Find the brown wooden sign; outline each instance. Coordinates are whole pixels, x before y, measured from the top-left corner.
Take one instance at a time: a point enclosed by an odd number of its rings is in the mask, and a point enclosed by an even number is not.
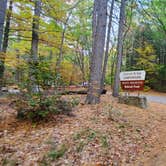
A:
[[[145,75],[145,71],[141,70],[143,71],[131,71],[121,72],[120,75],[121,88],[124,90],[131,91],[138,91],[143,90],[144,86]]]

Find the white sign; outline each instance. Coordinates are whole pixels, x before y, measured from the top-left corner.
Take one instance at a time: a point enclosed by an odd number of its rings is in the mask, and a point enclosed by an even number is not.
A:
[[[132,81],[137,80],[145,80],[145,76],[146,72],[143,70],[139,70],[141,71],[129,71],[121,72],[120,75],[120,81],[131,81],[134,80]]]

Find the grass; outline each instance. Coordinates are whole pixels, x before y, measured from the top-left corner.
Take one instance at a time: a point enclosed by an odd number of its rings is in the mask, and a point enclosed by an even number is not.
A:
[[[88,128],[89,129],[87,129],[80,131],[73,136],[73,139],[76,146],[76,150],[77,152],[81,152],[85,146],[89,144],[89,143],[95,141],[93,140],[98,140],[94,142],[100,142],[98,143],[102,146],[101,147],[105,148],[109,148],[110,144],[109,145],[108,137],[105,135],[99,132]]]
[[[62,144],[57,150],[55,149],[56,150],[51,150],[48,154],[48,158],[49,158],[53,161],[59,158],[64,156],[64,155],[67,150],[67,148],[65,144]]]
[[[18,164],[16,160],[4,159],[2,163],[2,166],[17,166]]]
[[[100,139],[101,140],[101,144],[103,148],[108,148],[109,146],[109,144],[107,136],[103,136],[103,134]]]
[[[81,152],[86,144],[84,141],[80,141],[78,145],[76,147],[77,152]]]

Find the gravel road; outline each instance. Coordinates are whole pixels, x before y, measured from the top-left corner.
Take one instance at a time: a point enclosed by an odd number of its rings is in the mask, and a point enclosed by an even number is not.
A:
[[[144,92],[140,92],[140,96],[144,96],[148,98],[146,99],[150,102],[154,102],[164,104],[166,104],[166,95],[163,93],[160,94],[158,91],[158,93],[154,92],[156,93],[149,93],[145,92],[144,94]],[[138,96],[138,93],[132,92],[134,93],[129,93],[129,95]],[[123,93],[122,91],[122,95],[125,95],[124,91]]]
[[[166,104],[166,96],[162,96],[148,95],[144,95],[146,96],[148,101],[160,103],[162,104]]]

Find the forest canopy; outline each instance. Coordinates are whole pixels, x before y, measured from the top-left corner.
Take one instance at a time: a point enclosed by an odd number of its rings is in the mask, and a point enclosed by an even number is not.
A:
[[[50,86],[73,85],[81,85],[91,79],[94,73],[101,73],[98,78],[107,84],[112,86],[116,75],[117,54],[122,54],[121,67],[120,71],[139,70],[145,70],[147,73],[146,86],[159,91],[166,91],[166,16],[165,1],[161,0],[155,0],[151,1],[147,0],[142,1],[138,0],[133,0],[125,1],[122,7],[122,2],[112,0],[100,2],[96,0],[77,0],[73,1],[69,0],[53,0],[49,1],[45,0],[2,0],[0,3],[0,50],[1,54],[0,65],[0,73],[1,87],[11,85],[17,85],[28,89],[35,90],[37,85],[43,88]],[[100,58],[100,69],[92,71],[93,65],[98,62],[93,59],[94,51],[97,47],[98,49],[95,54],[102,54],[103,57]],[[99,32],[100,43],[98,46],[98,40],[94,34],[95,29]],[[119,38],[118,27],[124,27],[121,31],[123,38]],[[96,9],[96,18],[99,13],[98,23],[94,24],[95,14]],[[119,53],[118,48],[119,41],[123,45],[122,49]],[[100,4],[102,10],[97,10]],[[103,25],[106,29],[99,29]],[[124,8],[124,13],[120,12],[123,10],[123,6]],[[124,16],[120,17],[122,13]]]

